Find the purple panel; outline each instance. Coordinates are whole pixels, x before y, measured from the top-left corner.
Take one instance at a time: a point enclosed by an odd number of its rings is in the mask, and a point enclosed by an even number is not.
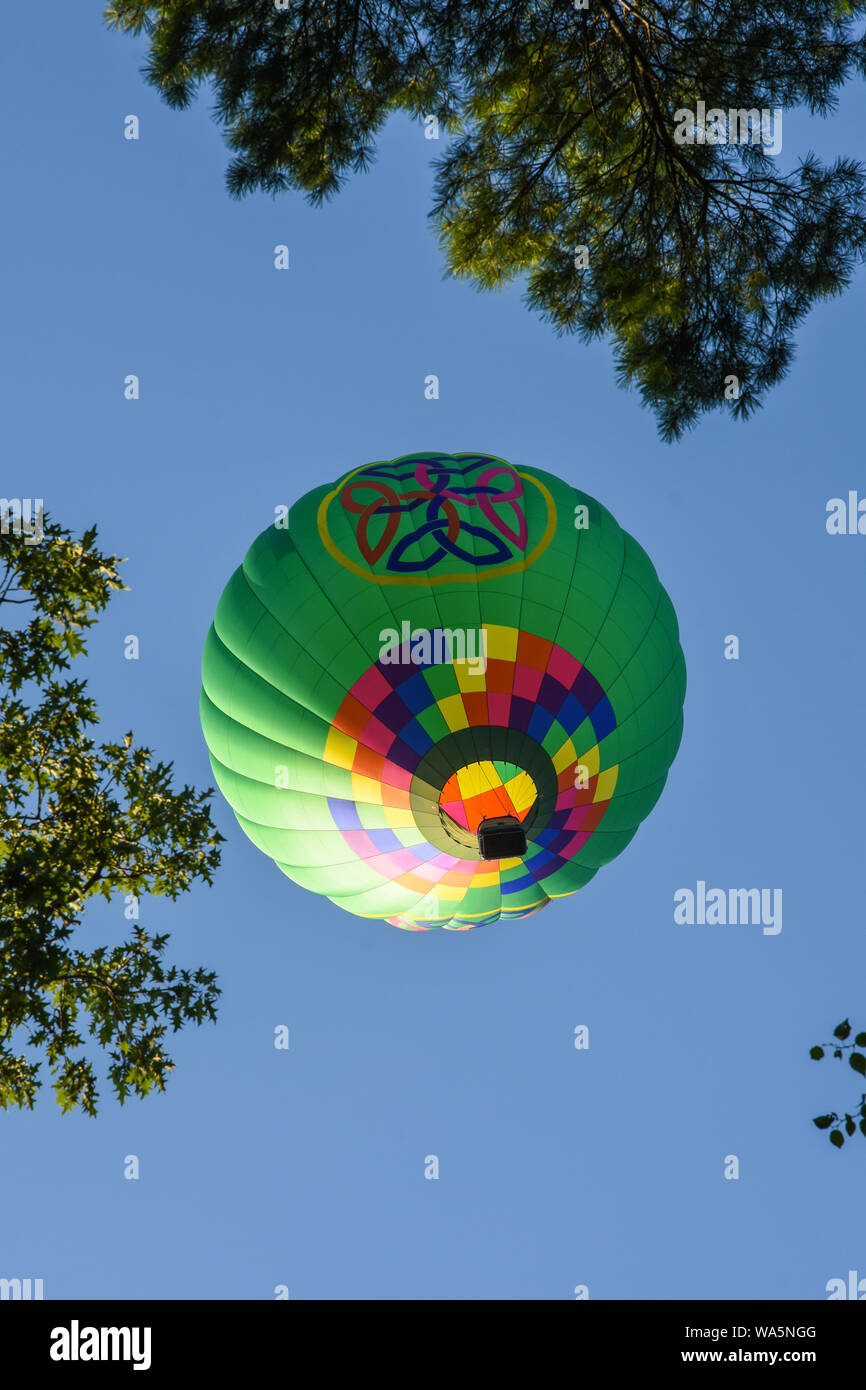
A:
[[[367,835],[374,845],[383,853],[387,853],[405,848],[392,830],[383,828],[378,830],[367,829]]]
[[[342,830],[353,830],[362,828],[355,803],[347,800],[328,797],[328,805],[336,825]]]
[[[375,714],[378,719],[395,733],[399,733],[402,729],[412,718],[412,714],[397,692],[393,692],[375,708]]]
[[[536,702],[553,715],[557,714],[567,694],[566,688],[557,680],[548,674],[544,674]]]
[[[410,660],[402,658],[408,649],[400,648],[400,659],[390,663],[377,662],[376,665],[390,685],[396,688],[412,675],[418,673],[418,667]]]
[[[572,693],[587,712],[591,711],[604,694],[599,683],[584,666],[577,677],[572,688]]]
[[[527,733],[535,708],[534,703],[518,696],[513,696],[511,701],[509,722],[512,727]]]
[[[398,737],[388,751],[387,757],[389,761],[413,774],[420,760],[420,754]]]

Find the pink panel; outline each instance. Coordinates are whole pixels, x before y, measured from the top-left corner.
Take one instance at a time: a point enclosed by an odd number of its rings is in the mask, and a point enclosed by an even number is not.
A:
[[[382,870],[386,871],[389,877],[394,875],[410,872],[418,874],[420,868],[419,861],[411,850],[406,848],[380,856]],[[374,866],[379,870],[379,863]]]
[[[392,692],[392,688],[381,673],[374,665],[351,687],[351,693],[369,710],[375,710],[380,702],[388,697]]]
[[[434,867],[434,861],[419,862],[414,868],[414,872],[415,876],[429,881],[435,884],[441,880],[442,876],[442,872]]]
[[[537,698],[544,672],[518,663],[515,666],[514,695],[534,701]]]
[[[375,716],[371,716],[364,729],[361,741],[366,746],[382,754],[387,754],[396,737],[394,733],[378,720]]]
[[[507,726],[509,721],[511,695],[505,693],[488,691],[487,697],[488,701],[489,720],[491,725],[500,726]]]
[[[381,781],[390,786],[401,790],[408,791],[412,781],[412,774],[407,770],[391,762],[386,762],[381,774]],[[402,799],[395,803],[390,797],[386,803],[392,805],[405,803]]]
[[[457,823],[465,828],[468,828],[468,822],[466,809],[462,801],[454,802],[440,802],[441,809],[447,814]]]
[[[363,829],[358,830],[343,830],[343,837],[351,850],[361,858],[378,857],[382,852],[374,843]]]
[[[582,667],[580,662],[560,647],[554,645],[547,664],[547,669],[552,676],[568,688],[572,686]]]
[[[449,870],[462,863],[471,862],[473,861],[463,861],[445,853],[441,853],[429,861],[431,865],[445,870]]]

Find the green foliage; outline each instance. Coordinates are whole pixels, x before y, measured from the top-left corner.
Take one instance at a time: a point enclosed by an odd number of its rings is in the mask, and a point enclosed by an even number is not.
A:
[[[809,1055],[816,1061],[825,1057],[825,1048],[833,1048],[833,1058],[842,1059],[845,1050],[850,1050],[849,1065],[859,1075],[866,1076],[866,1055],[852,1049],[866,1046],[866,1032],[857,1032],[853,1043],[845,1043],[852,1031],[849,1020],[845,1019],[833,1030],[833,1037],[843,1045],[834,1047],[830,1044],[812,1046]],[[844,1124],[846,1134],[850,1137],[854,1135],[858,1127],[858,1115],[860,1132],[866,1137],[866,1091],[861,1096],[855,1115],[846,1113],[843,1117],[835,1113],[814,1117],[813,1122],[817,1128],[824,1130],[837,1123]],[[841,1129],[835,1128],[829,1135],[830,1142],[839,1149],[844,1145],[844,1136]]]
[[[163,961],[168,935],[151,937],[137,925],[124,945],[85,951],[73,940],[88,899],[98,895],[158,893],[174,899],[197,879],[209,882],[219,861],[219,834],[211,823],[208,792],[172,788],[171,765],[154,760],[150,749],[134,746],[131,732],[118,741],[98,743],[89,734],[99,717],[84,680],[67,674],[74,659],[85,652],[85,635],[121,584],[116,560],[97,551],[95,527],[78,540],[46,518],[38,545],[11,533],[0,536],[0,602],[16,618],[0,630],[0,1106],[32,1107],[41,1082],[39,1057],[14,1051],[12,1034],[23,1029],[23,1043],[47,1061],[60,1108],[96,1114],[98,1094],[94,1061],[82,1051],[88,1040],[108,1050],[108,1077],[119,1100],[162,1088],[173,1064],[165,1049],[165,1035],[189,1022],[215,1018],[216,976],[203,970],[183,971]]]
[[[584,11],[566,2],[498,4],[488,0],[414,0],[370,7],[358,0],[314,5],[298,0],[278,11],[271,0],[114,0],[104,15],[118,29],[150,35],[146,77],[172,107],[186,107],[204,83],[216,93],[216,114],[234,156],[227,171],[230,193],[302,191],[314,205],[338,192],[349,173],[370,167],[376,133],[392,111],[434,115],[452,140],[437,161],[432,219],[450,272],[489,290],[525,276],[527,302],[560,333],[612,340],[619,383],[637,387],[667,441],[678,437],[706,411],[722,406],[745,420],[789,369],[795,328],[815,302],[842,292],[866,251],[866,183],[861,165],[840,157],[827,166],[809,153],[787,172],[760,144],[677,144],[674,115],[704,99],[708,108],[832,111],[847,77],[866,73],[866,39],[857,33],[866,0],[795,0],[745,6],[730,0],[644,0],[638,5],[596,0]],[[573,249],[586,245],[590,263],[577,270]],[[725,400],[726,378],[738,377],[739,396]]]

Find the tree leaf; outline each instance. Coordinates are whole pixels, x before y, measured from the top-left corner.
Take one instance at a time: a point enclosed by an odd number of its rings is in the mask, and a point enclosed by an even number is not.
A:
[[[855,1044],[860,1047],[866,1047],[866,1032],[859,1032],[855,1037]]]
[[[824,1049],[820,1046],[816,1045],[810,1049],[810,1057],[815,1060],[821,1060],[824,1056]]]
[[[844,1143],[844,1137],[841,1131],[837,1129],[831,1131],[829,1136],[831,1143],[838,1148],[842,1147]]]
[[[856,1131],[856,1126],[855,1122],[851,1116],[846,1116],[845,1124],[846,1132],[850,1138]]]
[[[831,1124],[835,1121],[837,1115],[823,1115],[812,1119],[815,1126],[822,1130],[829,1128]]]
[[[844,1042],[848,1037],[851,1031],[851,1027],[849,1021],[846,1019],[835,1028],[834,1032],[834,1036]]]
[[[866,1057],[863,1053],[852,1052],[849,1058],[849,1064],[856,1072],[862,1075],[866,1075]]]

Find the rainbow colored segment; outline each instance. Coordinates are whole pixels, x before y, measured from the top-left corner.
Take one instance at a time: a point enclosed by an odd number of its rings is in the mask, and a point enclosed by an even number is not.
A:
[[[529,774],[514,764],[500,761],[483,760],[466,765],[451,776],[440,794],[439,803],[442,811],[461,827],[475,832],[485,818],[511,816],[523,821],[536,801],[537,789]]]
[[[502,916],[524,916],[550,901],[543,885],[583,847],[604,816],[616,786],[618,766],[600,767],[598,746],[617,726],[611,703],[590,671],[556,643],[513,628],[493,626],[486,629],[486,670],[472,673],[468,662],[419,663],[406,645],[375,664],[356,681],[336,713],[323,757],[349,769],[359,801],[377,803],[396,813],[411,811],[410,786],[421,759],[446,734],[479,732],[493,727],[522,731],[546,754],[556,776],[558,793],[553,815],[528,846],[524,859],[499,861],[458,858],[425,842],[409,847],[394,834],[366,832],[356,803],[329,798],[329,806],[348,848],[384,879],[423,897],[413,912],[388,919],[397,925],[423,931],[429,926],[475,925]],[[496,906],[486,909],[472,900],[490,887],[498,889]]]

